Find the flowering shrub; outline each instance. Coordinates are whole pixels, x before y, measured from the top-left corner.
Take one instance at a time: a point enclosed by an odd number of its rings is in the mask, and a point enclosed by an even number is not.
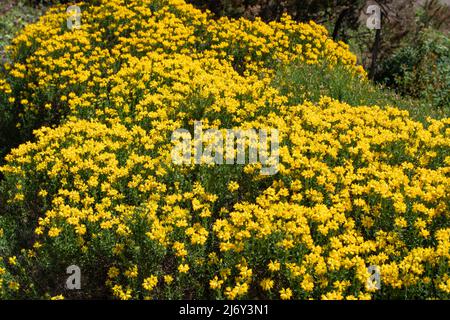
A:
[[[450,298],[449,147],[450,120],[430,120],[427,126],[411,120],[405,110],[372,106],[352,106],[323,96],[318,103],[292,104],[294,91],[281,93],[272,83],[277,69],[289,63],[325,64],[331,73],[336,66],[364,82],[365,74],[344,44],[330,41],[324,28],[315,24],[296,24],[286,16],[279,22],[266,23],[222,18],[217,21],[179,0],[117,0],[82,6],[82,28],[76,31],[65,29],[65,7],[56,7],[16,38],[9,52],[11,59],[0,81],[0,96],[3,112],[15,120],[23,138],[35,127],[34,138],[12,150],[0,171],[5,176],[1,186],[0,247],[0,296],[4,298],[113,297],[123,299],[209,298],[214,299],[301,299]],[[193,129],[194,121],[202,121],[204,128],[277,128],[280,134],[280,161],[276,176],[260,176],[260,165],[173,165],[171,133],[178,128]],[[66,268],[74,264],[82,269],[82,291],[76,292],[65,289]],[[380,291],[370,284],[368,266],[378,266],[382,278]]]

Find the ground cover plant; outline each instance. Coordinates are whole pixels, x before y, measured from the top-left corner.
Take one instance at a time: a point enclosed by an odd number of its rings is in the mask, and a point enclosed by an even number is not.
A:
[[[3,162],[0,168],[0,298],[230,299],[450,299],[450,235],[449,208],[450,122],[449,118],[416,120],[408,111],[398,108],[392,95],[380,99],[346,44],[333,41],[324,27],[315,23],[296,23],[286,14],[279,22],[225,18],[215,19],[181,0],[101,0],[78,4],[83,12],[80,29],[68,30],[66,5],[56,5],[12,40],[0,77],[0,103]],[[261,175],[261,164],[227,165],[196,164],[178,165],[172,162],[173,131],[184,128],[194,135],[194,122],[201,121],[204,130],[236,128],[278,129],[280,144],[276,175]],[[66,289],[66,268],[72,265],[79,266],[82,276],[82,290]],[[370,281],[369,266],[378,268],[381,282],[379,288]],[[7,136],[21,143],[10,151]],[[202,138],[205,145],[213,143],[206,133]],[[315,86],[309,86],[318,78],[325,79]],[[311,75],[311,82],[304,81],[304,73]]]

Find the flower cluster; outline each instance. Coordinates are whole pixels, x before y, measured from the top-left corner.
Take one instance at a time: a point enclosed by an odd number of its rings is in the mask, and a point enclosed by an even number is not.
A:
[[[64,288],[64,269],[71,264],[79,265],[83,274],[83,297],[114,297],[120,299],[210,298],[221,299],[303,299],[450,298],[450,177],[450,119],[430,120],[427,126],[410,119],[406,111],[374,106],[351,106],[324,96],[319,103],[290,104],[288,97],[277,90],[272,81],[278,67],[289,63],[339,65],[358,78],[366,75],[346,46],[329,39],[324,28],[314,23],[298,24],[286,16],[279,22],[215,19],[180,0],[101,0],[99,5],[82,4],[82,28],[67,31],[65,8],[57,6],[17,37],[9,51],[11,60],[0,80],[0,101],[16,116],[18,128],[24,134],[35,127],[34,139],[13,149],[1,168],[4,215],[0,216],[0,250],[8,227],[16,230],[8,249],[0,251],[0,297],[36,297],[61,298],[73,294]],[[193,128],[195,121],[202,121],[203,128],[277,128],[280,138],[278,173],[272,176],[260,175],[260,164],[234,165],[173,165],[171,133],[178,128]],[[368,266],[378,266],[381,276],[381,290],[368,285]]]

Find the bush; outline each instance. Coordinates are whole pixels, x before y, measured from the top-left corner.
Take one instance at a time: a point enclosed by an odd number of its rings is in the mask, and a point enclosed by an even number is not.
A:
[[[444,118],[448,112],[447,108],[442,109],[438,109],[428,102],[423,99],[413,98],[407,96],[403,96],[388,87],[380,84],[376,84],[366,79],[358,77],[354,77],[351,73],[346,72],[344,67],[338,66],[331,69],[325,64],[314,64],[310,65],[302,63],[291,63],[279,68],[273,81],[273,86],[279,90],[282,94],[287,96],[289,103],[296,104],[300,104],[308,101],[319,102],[321,97],[327,96],[345,103],[352,105],[365,105],[394,106],[408,111],[411,118],[419,121],[427,125],[427,118]]]
[[[364,86],[365,74],[345,45],[330,40],[324,28],[316,24],[297,24],[287,17],[278,22],[221,19],[217,21],[179,0],[129,1],[114,0],[83,6],[83,22],[81,30],[70,31],[65,28],[65,7],[55,7],[36,24],[28,26],[14,41],[10,53],[12,62],[4,73],[0,89],[3,110],[16,116],[23,136],[35,128],[33,139],[12,150],[0,170],[5,177],[1,184],[0,296],[4,298],[76,298],[161,299],[168,298],[207,299],[291,299],[450,298],[449,261],[450,226],[448,216],[449,119],[430,120],[427,127],[409,118],[408,112],[389,107],[355,106],[313,93],[301,101],[294,96],[305,89],[285,82],[286,66],[318,66],[332,75],[329,88],[322,95],[338,92],[342,101],[365,102],[344,92],[345,79]],[[195,121],[202,121],[204,129],[253,128],[278,128],[280,141],[278,172],[273,175],[260,175],[261,164],[234,165],[174,164],[171,157],[174,145],[171,138],[174,129],[185,128],[192,134]],[[82,291],[76,292],[65,289],[66,267],[76,264],[82,271]],[[367,266],[378,265],[383,283],[377,291],[370,282]],[[213,141],[205,134],[202,140],[207,145]]]
[[[419,35],[418,39],[414,45],[406,46],[397,51],[391,58],[385,61],[382,72],[378,78],[398,90],[401,94],[413,96],[418,99],[422,99],[430,104],[436,109],[441,110],[444,114],[448,115],[450,111],[450,38],[441,33],[431,30],[427,30]]]

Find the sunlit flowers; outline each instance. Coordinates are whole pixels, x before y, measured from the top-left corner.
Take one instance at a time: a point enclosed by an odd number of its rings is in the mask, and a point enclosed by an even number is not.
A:
[[[35,137],[12,150],[1,167],[1,204],[5,203],[5,213],[0,220],[0,245],[9,248],[0,259],[0,298],[72,298],[60,286],[48,286],[64,272],[50,267],[79,264],[89,282],[83,292],[88,298],[143,299],[311,299],[440,298],[450,298],[450,234],[449,209],[450,119],[429,120],[426,125],[412,120],[408,113],[394,107],[352,106],[324,96],[316,104],[308,101],[291,102],[297,92],[284,92],[273,82],[280,68],[319,64],[331,70],[338,65],[360,80],[366,76],[345,44],[331,41],[324,27],[314,23],[297,23],[287,16],[271,23],[223,18],[217,20],[180,0],[146,1],[101,0],[99,6],[87,3],[81,8],[89,24],[73,32],[64,28],[65,6],[56,6],[35,24],[29,25],[14,41],[9,53],[12,62],[0,76],[0,108],[17,111],[17,130]],[[258,163],[232,165],[172,164],[172,132],[186,127],[184,134],[194,136],[195,121],[201,121],[204,131],[231,128],[278,129],[280,140],[278,174],[262,176]],[[367,287],[369,266],[379,267],[382,289]],[[242,145],[249,149],[251,141]]]

